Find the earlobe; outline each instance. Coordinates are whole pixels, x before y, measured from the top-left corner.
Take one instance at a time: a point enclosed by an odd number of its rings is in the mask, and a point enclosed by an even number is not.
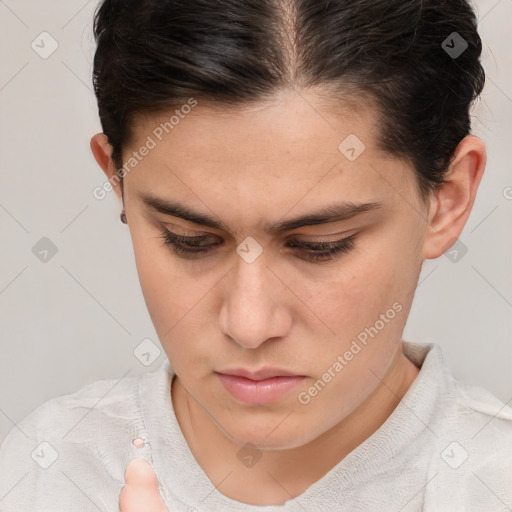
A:
[[[474,203],[478,187],[482,178],[486,163],[486,149],[482,141],[477,137],[469,135],[460,142],[445,177],[445,182],[441,186],[432,200],[428,226],[423,248],[423,259],[434,259],[445,253],[458,239],[467,221]]]

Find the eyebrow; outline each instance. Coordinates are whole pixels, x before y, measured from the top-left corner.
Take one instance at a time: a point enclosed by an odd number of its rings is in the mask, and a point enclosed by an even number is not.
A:
[[[382,208],[384,203],[380,202],[355,203],[351,202],[332,203],[314,212],[307,213],[297,217],[269,224],[265,224],[264,228],[266,232],[280,234],[301,227],[311,225],[317,225],[346,220],[360,214]],[[222,221],[193,210],[186,206],[178,202],[165,199],[159,198],[151,194],[139,193],[138,196],[146,207],[163,214],[180,218],[199,225],[230,232],[229,227]]]

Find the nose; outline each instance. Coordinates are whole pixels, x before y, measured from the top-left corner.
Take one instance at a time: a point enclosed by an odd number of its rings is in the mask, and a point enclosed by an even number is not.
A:
[[[290,293],[285,285],[267,265],[267,261],[262,255],[250,264],[240,257],[225,280],[223,300],[219,316],[219,327],[222,333],[228,336],[241,346],[247,348],[256,348],[267,340],[286,336],[291,328],[292,318],[287,303],[290,299]]]

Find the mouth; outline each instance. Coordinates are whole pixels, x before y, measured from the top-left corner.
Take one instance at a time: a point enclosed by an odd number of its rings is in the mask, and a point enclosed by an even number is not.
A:
[[[251,372],[240,369],[221,372],[215,372],[225,389],[237,400],[248,405],[264,405],[276,402],[301,383],[306,377],[303,375],[296,375],[284,370],[274,369],[266,369],[255,372]]]

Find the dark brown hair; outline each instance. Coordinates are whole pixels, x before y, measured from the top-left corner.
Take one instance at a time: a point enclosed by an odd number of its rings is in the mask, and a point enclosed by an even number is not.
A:
[[[93,80],[102,128],[113,148],[112,160],[118,169],[122,166],[122,150],[130,141],[132,123],[136,114],[161,111],[185,103],[191,97],[224,107],[249,105],[270,99],[280,90],[292,88],[319,88],[332,93],[333,101],[354,92],[375,100],[378,110],[378,146],[389,154],[408,161],[416,171],[418,187],[423,199],[440,185],[458,144],[471,130],[469,110],[472,102],[482,91],[486,75],[479,61],[482,47],[472,6],[463,0],[105,0],[99,4],[94,17],[94,34],[97,45],[94,60]]]

